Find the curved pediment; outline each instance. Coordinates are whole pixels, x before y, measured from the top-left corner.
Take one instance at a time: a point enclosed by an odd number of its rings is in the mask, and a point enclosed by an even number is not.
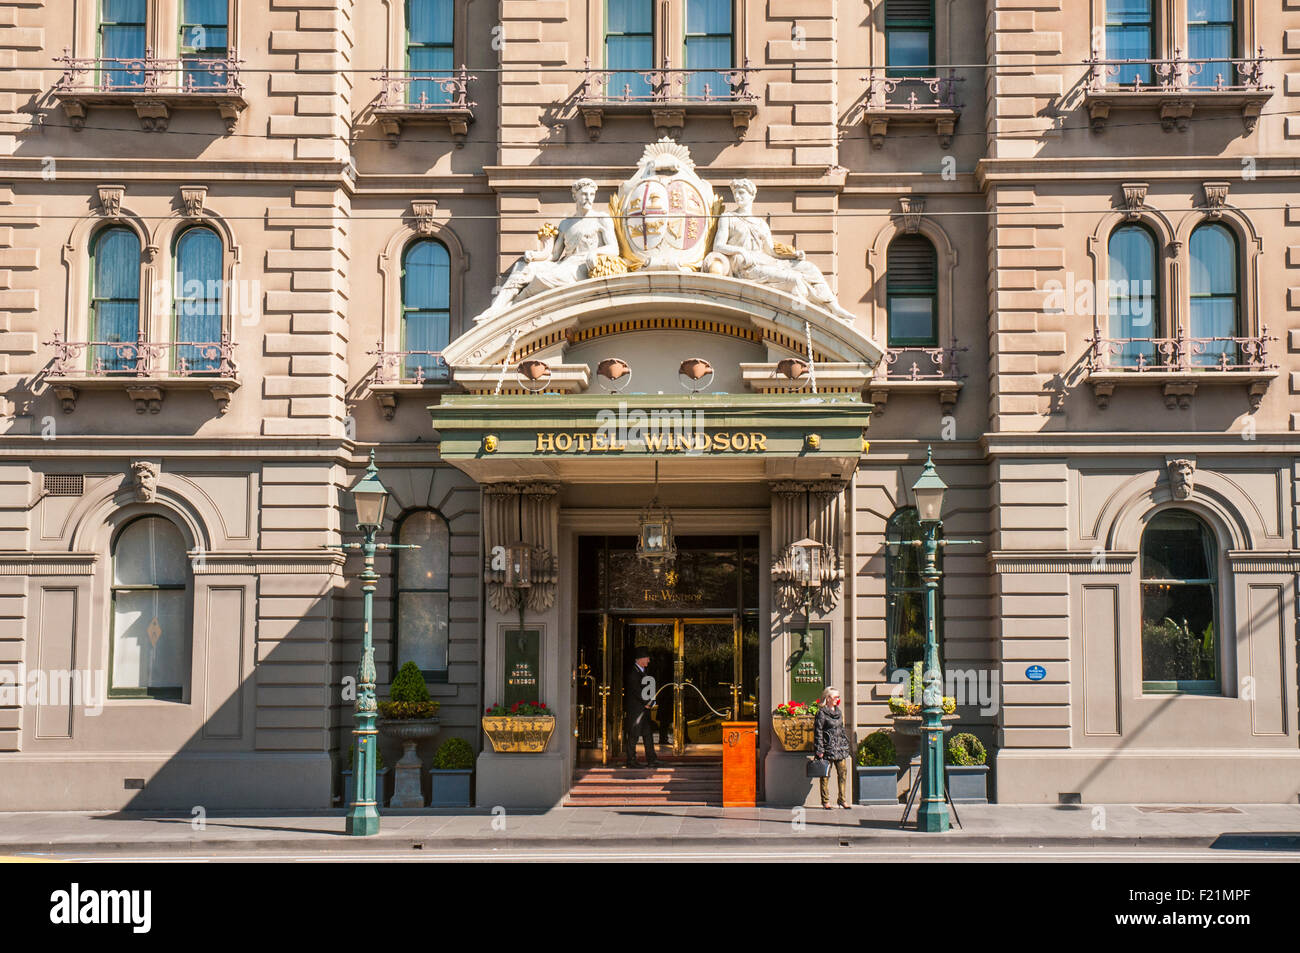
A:
[[[810,336],[814,363],[856,368],[853,378],[867,379],[882,356],[882,348],[850,325],[820,308],[783,291],[748,281],[705,273],[646,271],[606,278],[590,279],[530,297],[480,324],[448,346],[443,353],[453,371],[472,378],[474,369],[501,368],[545,351],[562,355],[571,343],[644,330],[697,331],[751,342],[770,362],[786,356],[806,358]]]

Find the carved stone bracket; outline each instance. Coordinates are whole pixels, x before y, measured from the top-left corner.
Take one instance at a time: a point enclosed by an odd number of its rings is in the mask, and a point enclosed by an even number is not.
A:
[[[1149,186],[1146,182],[1122,183],[1123,198],[1122,205],[1126,219],[1132,221],[1137,219],[1144,206]]]
[[[421,236],[429,236],[434,234],[436,224],[434,217],[437,211],[438,203],[436,199],[424,199],[420,200],[413,200],[411,204],[412,212],[415,222],[415,231]]]
[[[121,212],[121,205],[125,192],[125,186],[117,185],[99,185],[97,189],[101,214],[107,217],[118,217]]]
[[[926,199],[922,196],[901,196],[899,200],[900,206],[900,216],[903,232],[910,234],[919,233],[921,221],[924,216],[926,205]]]
[[[1221,219],[1226,202],[1230,186],[1229,181],[1213,181],[1203,183],[1203,187],[1208,219]]]
[[[207,192],[207,187],[202,185],[189,185],[180,187],[180,194],[186,218],[197,219],[202,218]]]
[[[805,593],[794,581],[791,545],[808,536],[823,545],[820,584],[810,591],[813,610],[823,613],[833,610],[838,602],[844,578],[843,556],[840,550],[840,540],[844,522],[843,483],[835,480],[817,481],[779,481],[771,484],[774,535],[771,574],[778,603],[791,611],[802,607]]]
[[[519,597],[534,612],[546,611],[554,605],[558,575],[557,545],[558,531],[558,489],[555,484],[536,482],[490,484],[484,487],[484,527],[485,555],[484,576],[489,604],[502,614],[519,608]],[[494,559],[519,542],[531,549],[531,570],[528,588],[515,591],[505,586],[505,571],[494,567]]]

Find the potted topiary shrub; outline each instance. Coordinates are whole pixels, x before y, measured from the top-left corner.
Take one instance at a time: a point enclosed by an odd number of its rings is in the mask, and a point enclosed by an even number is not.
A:
[[[351,805],[354,798],[355,784],[354,780],[355,762],[355,744],[348,749],[348,767],[341,772],[344,783],[344,798],[343,803],[346,808]],[[382,803],[385,784],[385,780],[390,770],[385,766],[381,753],[376,749],[376,800]]]
[[[431,700],[422,674],[415,662],[409,661],[401,666],[390,687],[389,699],[378,703],[380,732],[403,743],[404,751],[396,766],[394,790],[389,806],[401,808],[424,807],[421,781],[422,766],[416,747],[419,742],[433,737],[439,729],[438,717],[439,702]]]
[[[811,751],[814,743],[813,733],[815,718],[819,705],[815,702],[806,704],[798,701],[789,701],[777,706],[773,713],[772,728],[783,750],[791,752]]]
[[[474,753],[469,743],[461,738],[453,737],[445,740],[436,751],[431,772],[431,807],[469,807],[472,770],[474,763]]]
[[[858,747],[856,757],[858,788],[858,804],[864,805],[887,804],[897,805],[898,801],[898,777],[897,754],[891,731],[878,729],[865,737]]]
[[[555,726],[555,717],[545,704],[539,701],[527,702],[520,701],[508,707],[498,703],[488,707],[482,720],[482,727],[496,753],[539,753],[545,750]]]
[[[983,744],[976,736],[968,732],[960,732],[949,739],[946,752],[946,774],[949,796],[953,802],[968,803],[987,803],[987,781],[988,767],[986,763],[987,753]]]

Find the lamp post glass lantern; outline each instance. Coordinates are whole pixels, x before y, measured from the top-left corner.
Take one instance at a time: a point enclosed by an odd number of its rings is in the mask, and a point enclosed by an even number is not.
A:
[[[927,459],[921,475],[912,488],[921,522],[924,558],[922,573],[926,589],[926,641],[923,677],[922,728],[924,739],[922,750],[922,799],[918,814],[918,828],[923,831],[942,832],[951,828],[945,790],[942,712],[942,672],[939,661],[936,627],[938,585],[940,574],[937,563],[942,506],[947,486],[939,476],[934,466],[930,448],[927,448]]]

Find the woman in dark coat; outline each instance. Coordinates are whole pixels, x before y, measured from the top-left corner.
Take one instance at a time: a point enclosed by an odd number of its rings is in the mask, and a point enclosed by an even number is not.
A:
[[[840,807],[847,809],[851,807],[850,766],[850,746],[844,724],[840,692],[828,686],[819,700],[819,709],[814,722],[814,754],[816,758],[828,760],[833,764],[837,778]],[[824,809],[831,809],[829,776],[824,776],[819,779],[821,803]]]

